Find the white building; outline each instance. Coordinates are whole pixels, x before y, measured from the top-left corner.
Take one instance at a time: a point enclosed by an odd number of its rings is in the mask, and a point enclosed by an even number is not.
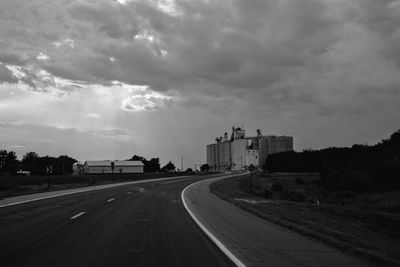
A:
[[[211,169],[215,171],[232,170],[243,170],[251,165],[262,168],[266,162],[268,155],[288,151],[293,151],[293,137],[287,136],[263,136],[260,130],[257,130],[257,135],[253,137],[246,137],[244,129],[232,127],[232,134],[229,140],[227,132],[223,137],[216,138],[216,143],[207,146],[207,162]]]
[[[143,173],[144,164],[140,161],[86,161],[83,167],[83,172],[86,174],[101,174],[122,173]]]

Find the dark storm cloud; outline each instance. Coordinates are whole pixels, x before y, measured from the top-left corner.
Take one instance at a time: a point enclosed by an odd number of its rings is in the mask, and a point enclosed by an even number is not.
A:
[[[309,109],[319,114],[327,114],[338,105],[345,103],[347,98],[360,96],[360,110],[366,109],[362,92],[372,85],[376,88],[375,95],[392,90],[394,84],[399,83],[400,49],[400,1],[376,1],[370,0],[332,1],[320,0],[286,1],[266,0],[244,1],[237,0],[203,1],[190,1],[176,0],[171,10],[162,9],[158,1],[126,1],[125,5],[112,1],[55,1],[45,5],[44,1],[27,2],[23,4],[10,1],[1,4],[3,9],[15,14],[7,17],[3,11],[1,31],[4,50],[0,56],[5,63],[23,66],[31,65],[24,81],[33,85],[37,70],[43,69],[55,76],[84,83],[105,84],[115,80],[130,84],[147,85],[156,90],[166,92],[173,90],[184,99],[181,103],[188,103],[190,98],[204,99],[204,104],[194,106],[209,106],[206,95],[212,95],[222,100],[229,95],[252,104],[266,105],[279,111]],[[51,59],[38,62],[36,56],[43,51]]]

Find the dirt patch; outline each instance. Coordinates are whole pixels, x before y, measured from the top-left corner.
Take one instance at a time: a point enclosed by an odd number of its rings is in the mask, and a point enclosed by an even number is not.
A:
[[[361,205],[357,204],[363,197],[372,201],[372,197],[361,196],[355,200],[350,200],[353,196],[349,193],[350,197],[344,206],[341,200],[342,196],[336,197],[328,195],[323,197],[314,184],[315,177],[307,179],[302,176],[303,183],[293,177],[271,177],[267,178],[260,176],[253,180],[253,193],[250,192],[250,176],[222,180],[211,184],[211,191],[220,197],[257,216],[285,227],[332,246],[368,259],[378,264],[389,266],[400,266],[400,214],[393,209],[382,208],[381,196],[376,196],[377,201],[381,204]],[[291,192],[302,192],[304,198],[300,201],[280,199],[281,193],[285,190]],[[262,194],[263,190],[271,190],[271,186],[279,181],[283,186],[271,195],[266,196]],[[398,196],[399,192],[390,193]]]

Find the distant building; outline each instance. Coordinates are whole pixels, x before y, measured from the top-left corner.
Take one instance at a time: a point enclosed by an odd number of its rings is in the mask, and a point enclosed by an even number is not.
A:
[[[72,166],[73,171],[73,175],[78,175],[82,173],[83,173],[83,171],[84,163],[82,162],[75,162]]]
[[[267,136],[263,136],[260,130],[257,130],[257,136],[253,137],[245,137],[245,129],[233,127],[230,139],[228,139],[228,134],[225,133],[224,137],[216,138],[216,143],[207,145],[207,164],[210,166],[211,170],[217,171],[228,170],[243,170],[252,164],[257,167],[262,167],[265,163],[268,155],[293,150],[293,137],[287,136],[277,136],[271,135]]]
[[[143,169],[144,165],[141,161],[86,161],[83,166],[83,172],[86,174],[101,174],[122,173],[143,173]]]

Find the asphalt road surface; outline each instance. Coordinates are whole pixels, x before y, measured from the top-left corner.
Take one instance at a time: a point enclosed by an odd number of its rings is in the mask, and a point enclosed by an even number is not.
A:
[[[0,266],[160,266],[233,266],[231,262],[198,227],[185,210],[181,201],[181,190],[199,178],[194,177],[182,179],[139,183],[57,197],[0,208]]]

